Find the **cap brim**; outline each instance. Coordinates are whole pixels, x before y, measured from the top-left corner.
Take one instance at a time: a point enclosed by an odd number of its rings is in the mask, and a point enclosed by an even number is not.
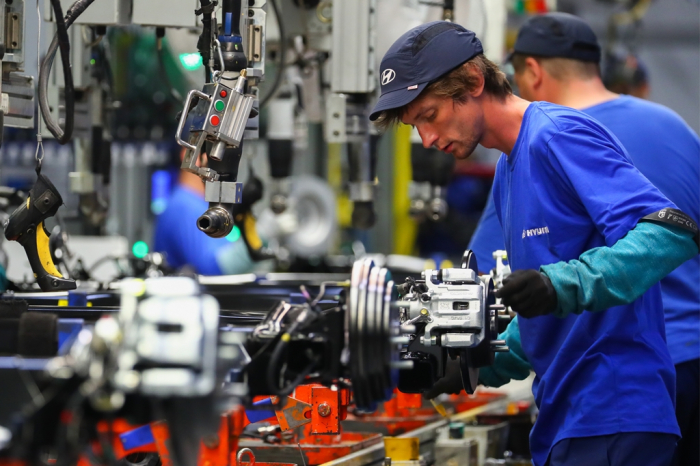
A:
[[[369,118],[371,121],[375,121],[383,111],[402,107],[409,104],[418,97],[428,84],[428,82],[418,84],[416,88],[410,90],[404,88],[382,94],[375,105],[371,113]]]

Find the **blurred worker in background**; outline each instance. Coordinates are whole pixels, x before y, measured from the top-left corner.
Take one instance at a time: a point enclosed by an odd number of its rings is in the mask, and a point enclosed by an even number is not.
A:
[[[200,177],[192,173],[180,169],[177,185],[169,197],[166,208],[162,214],[158,216],[154,236],[154,251],[165,253],[169,265],[176,268],[191,266],[197,274],[214,275],[247,273],[253,270],[254,264],[240,235],[223,238],[212,238],[197,228],[196,221],[208,207],[208,203],[204,200],[205,186]],[[206,165],[206,155],[202,154],[198,166]],[[180,152],[180,158],[184,157],[185,149]],[[239,231],[234,226],[234,232]]]
[[[521,28],[511,58],[515,71],[515,81],[523,98],[533,101],[546,101],[579,109],[603,123],[622,143],[636,167],[670,200],[694,219],[700,218],[700,139],[678,115],[664,106],[629,96],[621,96],[606,90],[600,75],[598,52],[582,60],[578,50],[599,50],[595,35],[588,25],[578,17],[562,13],[551,13],[529,19]],[[661,280],[667,343],[677,374],[676,412],[683,439],[679,440],[676,465],[700,466],[700,256],[695,256]],[[504,248],[503,234],[496,213],[494,199],[490,197],[479,226],[468,247],[476,253],[479,266],[484,272],[493,266],[492,251]],[[601,177],[608,167],[600,166]]]
[[[650,93],[649,78],[647,68],[637,55],[624,51],[607,52],[603,63],[602,82],[608,90],[615,93],[629,95],[648,100]]]
[[[398,121],[417,127],[425,147],[433,146],[458,158],[468,158],[478,144],[503,151],[497,167],[494,189],[497,215],[503,227],[510,264],[513,271],[496,294],[518,314],[504,336],[511,353],[497,353],[495,369],[483,371],[482,380],[488,384],[507,383],[510,373],[497,372],[501,354],[518,360],[516,377],[526,376],[528,362],[537,374],[532,388],[540,412],[529,439],[535,466],[669,465],[680,433],[674,411],[675,373],[666,342],[659,280],[684,262],[698,254],[698,227],[633,166],[620,142],[596,120],[579,111],[544,102],[531,103],[514,96],[504,74],[484,56],[481,44],[473,33],[454,23],[435,22],[416,27],[399,38],[384,56],[380,71],[381,95],[370,117],[384,128]],[[450,371],[428,395],[460,390],[462,378]],[[577,58],[598,62],[600,48],[575,40]],[[562,47],[572,42],[561,24],[551,46]]]

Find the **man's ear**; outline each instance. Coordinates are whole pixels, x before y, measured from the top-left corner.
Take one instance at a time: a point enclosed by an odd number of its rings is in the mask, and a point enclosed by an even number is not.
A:
[[[470,96],[475,98],[480,96],[483,92],[485,83],[485,79],[482,71],[473,63],[467,62],[466,64],[469,76],[473,79],[476,85],[469,93]]]
[[[542,85],[544,70],[540,62],[532,57],[525,57],[525,68],[523,72],[527,74],[527,78],[534,89],[538,89]]]

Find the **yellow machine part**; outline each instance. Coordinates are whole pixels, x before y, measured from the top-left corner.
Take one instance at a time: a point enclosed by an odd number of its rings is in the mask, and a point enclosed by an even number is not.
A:
[[[394,254],[410,255],[414,254],[418,225],[409,215],[410,203],[408,192],[410,182],[412,178],[411,157],[411,144],[410,140],[411,126],[400,124],[397,128],[394,135],[394,157],[393,170],[394,174],[393,193],[394,204],[393,209],[394,228],[393,233],[393,250]]]
[[[52,260],[49,245],[49,237],[44,227],[43,222],[40,222],[37,228],[36,234],[37,250],[41,264],[45,271],[51,275],[56,277],[63,278],[62,275],[55,266]]]
[[[385,452],[385,456],[390,458],[394,461],[411,461],[418,460],[420,455],[419,450],[419,439],[415,437],[404,438],[392,437],[384,437]]]

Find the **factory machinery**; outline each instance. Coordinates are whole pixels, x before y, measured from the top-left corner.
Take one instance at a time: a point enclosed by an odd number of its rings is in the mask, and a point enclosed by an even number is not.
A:
[[[342,273],[215,277],[188,276],[169,269],[157,253],[132,262],[127,278],[97,285],[87,273],[64,276],[55,264],[68,254],[63,233],[49,235],[45,224],[62,206],[62,194],[42,170],[43,129],[37,125],[36,180],[27,194],[9,188],[2,193],[5,238],[22,245],[37,282],[30,291],[5,293],[0,300],[0,466],[59,465],[123,465],[228,466],[248,464],[359,465],[479,465],[500,454],[495,464],[518,464],[514,458],[503,458],[503,450],[526,457],[530,402],[514,403],[498,392],[476,393],[480,368],[493,364],[495,353],[509,350],[498,335],[508,323],[508,313],[495,300],[493,278],[479,275],[475,257],[467,250],[459,267],[446,267],[401,274],[369,257],[353,260]],[[244,184],[237,180],[244,141],[258,137],[260,109],[265,105],[258,88],[265,76],[266,21],[267,5],[278,8],[274,0],[170,1],[79,0],[75,2],[46,1],[45,13],[57,30],[39,68],[37,101],[48,132],[62,145],[78,138],[70,189],[79,195],[84,217],[99,224],[108,205],[103,189],[108,179],[110,98],[100,74],[85,74],[82,62],[94,60],[95,41],[86,46],[73,24],[87,24],[96,42],[107,26],[154,25],[160,38],[167,27],[193,27],[199,17],[203,25],[197,46],[205,66],[205,85],[186,94],[175,138],[185,151],[181,168],[202,178],[208,207],[196,222],[201,233],[221,239],[237,227],[254,261],[277,257],[258,237],[251,205],[261,198],[262,185],[253,178]],[[331,56],[331,84],[326,96],[327,141],[346,145],[354,226],[365,229],[374,223],[376,142],[366,118],[374,90],[375,0],[300,3],[307,18],[314,18]],[[3,7],[4,44],[1,118],[6,126],[34,128],[32,79],[22,75],[25,2],[14,0]],[[274,185],[273,210],[278,214],[288,210],[290,142],[281,130],[270,138]],[[444,215],[440,188],[445,181],[432,176],[419,180],[414,208],[436,219]],[[455,366],[465,392],[429,403],[420,394],[448,375]],[[50,74],[56,54],[61,57],[55,74]],[[501,266],[494,277],[500,282],[506,269]],[[206,167],[198,163],[202,154],[209,156]],[[448,2],[444,13],[451,19],[452,5]]]

